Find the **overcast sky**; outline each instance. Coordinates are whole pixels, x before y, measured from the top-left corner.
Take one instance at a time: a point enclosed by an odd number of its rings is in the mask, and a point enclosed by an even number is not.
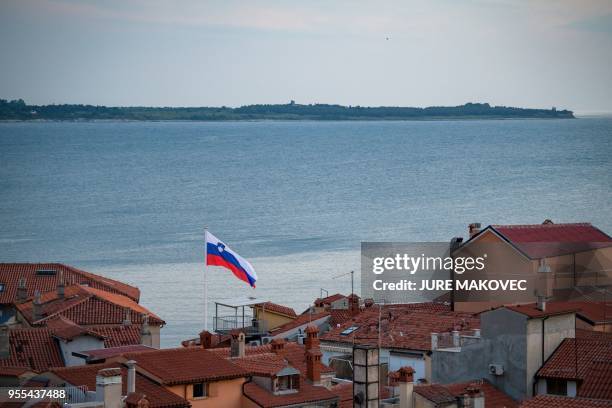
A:
[[[66,0],[0,0],[0,98],[23,98],[29,103],[85,103],[110,105],[209,106],[296,102],[412,106],[451,105],[480,101],[500,105],[567,108],[580,112],[612,112],[612,0],[530,0],[316,1],[206,1],[112,0],[108,1]]]

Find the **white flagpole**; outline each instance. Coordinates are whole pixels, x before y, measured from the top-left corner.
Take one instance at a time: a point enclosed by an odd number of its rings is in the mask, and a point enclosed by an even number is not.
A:
[[[208,330],[208,294],[207,271],[207,234],[208,228],[204,226],[204,236],[205,240],[204,245],[204,330]]]

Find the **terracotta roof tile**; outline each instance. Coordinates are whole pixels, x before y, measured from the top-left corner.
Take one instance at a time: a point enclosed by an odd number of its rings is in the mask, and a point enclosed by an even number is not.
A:
[[[261,406],[267,408],[310,403],[321,402],[325,401],[331,403],[339,400],[338,396],[334,393],[321,386],[314,386],[304,381],[301,381],[299,392],[291,394],[276,395],[252,382],[246,383],[243,388],[244,395],[248,398],[254,401]]]
[[[324,298],[317,298],[314,303],[316,307],[321,307],[327,305],[329,305],[334,302],[341,299],[346,298],[346,296],[339,293],[336,293],[336,294],[328,296]]]
[[[536,318],[566,314],[571,313],[576,313],[579,309],[574,305],[567,302],[546,302],[545,312],[538,309],[536,303],[516,305],[510,305],[502,306],[508,309],[527,316],[530,318]]]
[[[540,395],[524,401],[520,404],[519,408],[561,408],[559,407],[568,408],[608,408],[612,407],[612,401],[601,400],[585,398],[576,398],[556,396],[546,395]]]
[[[9,367],[29,367],[31,370],[39,372],[47,369],[50,367],[60,367],[64,365],[64,362],[57,344],[50,330],[37,328],[39,329],[13,329],[9,331],[10,341],[10,354],[8,358],[0,359],[0,366]]]
[[[306,374],[306,362],[304,346],[293,342],[285,342],[283,350],[283,356],[291,365],[302,373]],[[270,343],[266,345],[258,346],[245,346],[245,353],[246,357],[263,355],[266,356],[272,354],[272,347]],[[210,349],[210,351],[224,358],[230,358],[230,347],[220,348]],[[320,362],[321,366],[321,373],[335,373],[334,369]]]
[[[43,328],[14,328],[9,331],[11,349],[9,358],[0,359],[0,366],[6,369],[17,368],[26,368],[33,371],[40,372],[53,367],[63,367],[64,363],[59,346],[55,337],[69,336],[62,330],[60,336],[53,329],[45,327]],[[111,347],[140,344],[140,326],[136,325],[129,326],[90,326],[82,333],[97,336],[104,339],[105,347]],[[75,335],[71,328],[70,335]]]
[[[338,408],[353,408],[353,382],[344,383],[333,385],[331,391],[339,397],[339,401]]]
[[[55,336],[67,341],[69,341],[79,336],[87,335],[104,340],[104,336],[94,331],[86,329],[85,327],[78,325],[70,320],[61,316],[57,316],[48,320],[46,325]]]
[[[63,278],[66,285],[79,284],[85,283],[92,287],[114,293],[121,294],[128,297],[137,302],[140,297],[140,293],[139,289],[121,282],[78,269],[70,266],[57,263],[0,263],[0,282],[5,285],[4,291],[0,293],[0,304],[11,304],[16,302],[18,284],[21,278],[25,278],[27,291],[27,296],[33,296],[36,290],[42,293],[56,290],[59,279],[60,271],[63,273]],[[43,275],[37,274],[37,270],[54,270],[58,273],[54,275]]]
[[[612,359],[607,360],[594,361],[590,366],[588,374],[579,388],[577,396],[582,397],[602,399],[612,400]]]
[[[606,247],[612,245],[612,238],[597,228],[588,223],[551,224],[515,225],[491,225],[490,227],[503,236],[532,259],[578,252],[596,248]]]
[[[449,332],[453,330],[469,330],[480,327],[479,318],[467,313],[451,312],[447,305],[435,303],[421,303],[417,304],[408,304],[383,306],[381,324],[381,346],[387,348],[421,350],[426,351],[431,349],[431,332]],[[367,344],[376,345],[378,341],[378,330],[379,308],[375,306],[363,310],[356,316],[337,327],[334,327],[320,337],[322,341],[329,342]],[[352,326],[357,328],[346,335],[341,333]]]
[[[144,345],[138,344],[132,344],[134,345],[129,345],[114,347],[92,350],[79,351],[78,354],[86,357],[88,362],[99,362],[108,358],[120,356],[124,354],[129,353],[145,351],[151,351],[155,349]]]
[[[72,285],[65,288],[64,298],[58,298],[56,290],[40,295],[42,318],[34,321],[33,309],[34,297],[27,301],[16,305],[17,310],[27,319],[30,324],[45,324],[45,320],[58,315],[65,317],[81,325],[120,324],[126,319],[126,310],[130,309],[130,318],[132,322],[142,324],[145,315],[149,315],[149,325],[164,325],[164,321],[154,314],[128,297],[81,285]]]
[[[311,313],[302,314],[292,321],[285,324],[274,329],[270,331],[270,334],[276,336],[288,331],[298,328],[298,327],[308,325],[309,323],[331,315],[327,310],[323,312],[310,314]]]
[[[93,364],[75,367],[69,367],[51,370],[51,372],[73,386],[86,386],[88,390],[95,391],[96,387],[96,377],[100,369],[111,368],[120,368],[122,378],[123,394],[127,394],[127,368],[121,364],[115,363],[106,363],[104,364]],[[161,386],[155,383],[146,377],[137,373],[135,385],[136,385],[136,392],[146,395],[151,404],[151,408],[177,408],[190,407],[189,402]]]
[[[165,385],[171,385],[238,378],[248,376],[247,372],[241,368],[229,362],[211,351],[200,348],[191,347],[187,348],[166,349],[134,353],[126,353],[123,357],[137,361],[138,366],[155,376]]]
[[[473,382],[457,383],[445,385],[445,386],[453,395],[458,396],[465,394],[466,388],[475,385],[484,393],[485,401],[485,408],[514,408],[518,407],[519,403],[490,383],[484,380]]]
[[[253,306],[261,309],[263,307],[265,310],[282,314],[292,317],[297,317],[296,313],[294,309],[287,306],[282,305],[270,302],[267,302],[259,304]]]
[[[599,361],[612,361],[612,342],[607,340],[601,341],[586,339],[578,339],[566,338],[562,342],[536,374],[537,377],[565,379],[572,380],[585,380],[591,373],[591,368],[594,362]]]

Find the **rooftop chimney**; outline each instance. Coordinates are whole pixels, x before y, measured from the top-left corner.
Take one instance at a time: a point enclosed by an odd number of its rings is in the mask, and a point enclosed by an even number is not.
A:
[[[413,408],[413,390],[414,384],[413,379],[414,369],[410,366],[399,368],[399,380],[398,378],[399,388],[400,408]]]
[[[356,294],[352,294],[348,296],[349,306],[349,312],[351,316],[356,316],[359,312],[359,298]]]
[[[32,313],[32,317],[33,321],[37,321],[41,319],[42,317],[42,307],[40,291],[36,290],[34,296]]]
[[[122,383],[121,370],[118,368],[107,368],[99,370],[96,379],[96,401],[104,401],[104,408],[122,408]]]
[[[211,348],[212,346],[212,340],[213,334],[206,330],[204,330],[199,334],[200,338],[200,344],[202,348],[207,349]]]
[[[379,407],[379,348],[367,345],[353,345],[353,407],[359,408]]]
[[[150,407],[150,403],[146,395],[143,395],[139,400],[137,403],[136,407],[139,408],[148,408]]]
[[[237,331],[233,331],[231,334],[231,341],[230,350],[232,358],[241,358],[245,356],[245,333]]]
[[[484,393],[480,390],[480,384],[474,383],[466,387],[464,394],[459,398],[461,402],[461,406],[467,408],[485,408],[485,398]]]
[[[545,298],[551,297],[553,293],[553,282],[551,270],[550,266],[546,264],[546,259],[542,258],[539,262],[538,272],[537,277],[537,295],[542,296]]]
[[[20,303],[26,301],[27,297],[27,292],[26,281],[25,277],[21,277],[19,280],[18,284],[17,293],[17,302]]]
[[[319,348],[315,349],[311,349],[306,351],[307,377],[314,385],[319,385],[321,381],[321,358],[322,354]]]
[[[148,321],[149,317],[146,313],[143,318],[143,323],[141,329],[141,344],[149,347],[153,347],[152,343],[153,341]]]
[[[305,330],[306,336],[306,338],[304,342],[306,351],[313,349],[319,349],[319,344],[318,333],[319,331],[317,327],[313,325],[308,325]]]
[[[284,355],[285,340],[283,339],[273,339],[271,343],[271,351],[278,355]]]
[[[59,275],[59,277],[57,287],[57,295],[58,299],[64,299],[65,295],[65,286],[63,274],[63,270],[60,270]]]
[[[480,232],[481,228],[481,223],[472,223],[468,225],[469,237],[471,238]]]
[[[543,312],[547,311],[546,310],[546,299],[544,296],[538,295],[537,298],[537,309]]]
[[[132,393],[134,393],[136,389],[136,361],[132,360],[128,360],[126,364],[128,368],[127,379],[127,394]]]
[[[0,325],[0,359],[7,359],[10,355],[10,336],[9,329],[7,325]]]

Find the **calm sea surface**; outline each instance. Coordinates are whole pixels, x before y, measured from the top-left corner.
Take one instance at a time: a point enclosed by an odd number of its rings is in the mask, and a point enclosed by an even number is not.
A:
[[[203,225],[251,261],[259,275],[258,287],[253,291],[221,269],[209,270],[211,299],[252,295],[293,306],[299,314],[323,289],[350,292],[349,277],[332,277],[359,268],[359,241],[446,241],[455,236],[465,235],[467,223],[537,223],[549,218],[557,222],[589,221],[612,234],[612,118],[587,118],[576,120],[444,121],[427,122],[311,122],[135,123],[103,122],[73,123],[0,123],[0,262],[60,261],[140,286],[143,303],[169,322],[162,332],[162,344],[168,347],[197,334],[203,326],[202,267]]]

